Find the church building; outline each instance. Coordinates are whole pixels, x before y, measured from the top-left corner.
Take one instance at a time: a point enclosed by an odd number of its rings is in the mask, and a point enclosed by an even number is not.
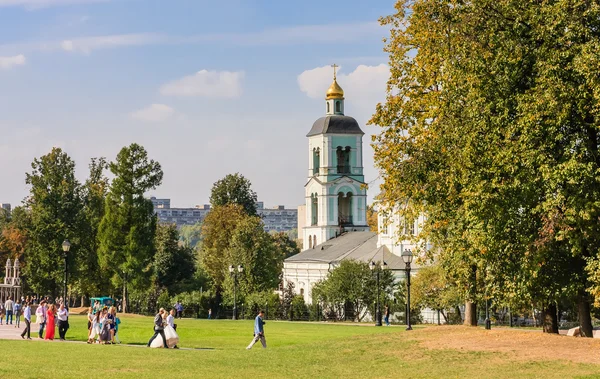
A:
[[[302,237],[304,251],[284,260],[283,284],[293,283],[295,293],[303,295],[306,303],[312,303],[312,289],[315,284],[326,278],[329,272],[339,265],[341,261],[350,259],[381,264],[394,272],[397,279],[403,278],[405,267],[400,254],[407,248],[416,253],[417,247],[413,240],[399,240],[399,235],[418,235],[419,219],[407,224],[392,216],[389,220],[379,216],[379,233],[370,232],[367,222],[367,192],[363,172],[363,137],[364,133],[355,119],[344,114],[344,91],[337,82],[334,65],[333,82],[325,94],[325,116],[316,120],[308,133],[308,178],[305,188],[306,205],[298,207],[299,226],[298,232]],[[419,267],[413,262],[413,274]]]

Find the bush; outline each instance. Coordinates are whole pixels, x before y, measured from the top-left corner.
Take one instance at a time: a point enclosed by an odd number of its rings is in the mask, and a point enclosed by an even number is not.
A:
[[[208,310],[210,307],[210,302],[213,295],[209,292],[191,291],[193,292],[188,292],[182,293],[172,297],[170,300],[171,306],[175,304],[179,301],[183,306],[183,316],[186,317],[198,318],[207,316]]]
[[[308,320],[308,308],[306,304],[302,295],[297,295],[293,297],[291,304],[292,311],[291,312],[292,316],[292,320]]]
[[[269,291],[262,292],[258,292],[250,294],[245,297],[242,310],[244,318],[248,318],[251,319],[255,317],[260,309],[264,310],[267,318],[273,319],[278,317],[279,305],[279,297],[276,293]]]

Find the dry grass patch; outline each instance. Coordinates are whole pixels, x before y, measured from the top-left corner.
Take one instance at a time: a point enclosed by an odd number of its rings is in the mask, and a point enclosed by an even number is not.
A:
[[[523,361],[542,360],[561,360],[578,363],[600,364],[600,339],[578,338],[542,333],[538,331],[523,331],[511,329],[498,329],[486,330],[481,328],[458,326],[443,326],[437,327],[433,326],[412,331],[411,339],[418,342],[422,346],[432,350],[449,349],[464,351],[495,352],[505,354],[512,359]]]

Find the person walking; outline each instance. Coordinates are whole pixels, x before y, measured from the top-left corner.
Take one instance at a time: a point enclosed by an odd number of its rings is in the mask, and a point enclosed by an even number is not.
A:
[[[165,312],[165,308],[160,308],[159,313],[155,316],[154,323],[154,334],[147,344],[147,347],[151,347],[150,346],[156,337],[160,335],[163,339],[163,346],[164,348],[168,348],[166,337],[164,331],[163,320],[163,316]]]
[[[25,304],[25,308],[23,309],[23,313],[24,319],[26,326],[24,330],[21,335],[22,338],[25,339],[25,335],[27,335],[27,340],[31,340],[30,334],[31,316],[31,310],[30,305],[27,301]]]
[[[390,326],[390,308],[388,304],[387,306],[386,304],[384,313],[386,326]]]
[[[50,304],[46,313],[46,332],[45,339],[50,340],[54,340],[56,324],[55,326],[55,319],[56,309],[54,304]]]
[[[13,318],[14,303],[11,297],[9,297],[6,301],[4,305],[5,310],[6,314],[6,325],[9,325],[9,320],[10,318],[10,323],[12,326]]]
[[[254,346],[254,344],[260,340],[263,348],[267,348],[264,332],[264,325],[267,323],[263,319],[264,315],[264,311],[260,310],[255,320],[254,327],[254,337],[253,339],[246,349],[249,350]]]
[[[115,326],[116,312],[116,308],[113,306],[111,306],[108,311],[107,318],[109,321],[110,343],[115,345]]]
[[[36,320],[39,325],[39,338],[42,339],[43,337],[44,331],[46,324],[46,315],[47,311],[46,302],[42,300],[38,306],[36,310]]]
[[[17,300],[15,304],[14,305],[15,324],[15,328],[19,328],[20,326],[21,312],[21,308],[22,308],[20,300]]]
[[[68,314],[69,316],[68,310],[62,302],[59,307],[57,318],[58,318],[58,325],[59,337],[61,341],[65,340],[66,333],[69,327],[68,320]]]
[[[177,311],[175,309],[171,309],[166,319],[167,325],[171,327],[176,331],[177,329],[177,324],[174,323],[175,316]],[[174,344],[173,348],[178,349],[178,346]]]
[[[209,309],[208,312],[208,320],[210,320],[212,315],[212,309]]]
[[[177,301],[177,302],[174,307],[176,312],[176,318],[182,319],[183,310],[183,306],[180,301]]]

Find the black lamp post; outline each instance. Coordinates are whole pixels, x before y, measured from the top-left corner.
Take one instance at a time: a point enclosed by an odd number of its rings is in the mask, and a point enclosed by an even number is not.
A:
[[[234,298],[233,315],[232,319],[235,320],[237,319],[237,301],[236,297],[237,283],[237,276],[243,272],[243,266],[238,264],[237,269],[237,271],[235,266],[231,265],[229,268],[230,274],[232,275],[234,282]]]
[[[405,268],[407,284],[407,293],[406,316],[406,323],[407,327],[406,330],[412,330],[410,322],[410,275],[411,267],[410,267],[413,257],[412,253],[410,249],[405,249],[401,255],[403,260],[405,264]]]
[[[375,326],[382,326],[382,321],[380,305],[380,271],[377,265],[374,261],[371,261],[370,266],[371,270],[376,272],[376,282],[377,290],[376,297],[377,295],[376,302],[376,322]],[[387,263],[384,260],[383,265],[384,269],[385,268],[387,267]]]
[[[63,253],[64,257],[64,288],[63,303],[68,309],[67,296],[67,260],[71,245],[69,241],[68,240],[64,240],[62,244]]]

